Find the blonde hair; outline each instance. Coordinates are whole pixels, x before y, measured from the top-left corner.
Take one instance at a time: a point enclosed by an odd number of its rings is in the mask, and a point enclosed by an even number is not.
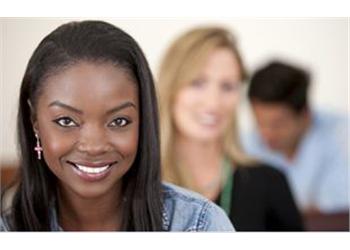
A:
[[[174,41],[166,53],[160,66],[158,77],[157,86],[159,92],[160,108],[161,146],[162,176],[164,180],[189,188],[193,188],[190,178],[186,178],[186,174],[182,168],[173,164],[176,162],[174,153],[175,127],[172,115],[174,100],[178,92],[183,86],[192,82],[197,75],[205,60],[212,51],[218,48],[227,48],[231,50],[237,58],[240,68],[242,81],[246,78],[246,72],[240,55],[237,49],[235,40],[232,34],[226,29],[219,27],[200,27],[189,31]],[[224,135],[223,147],[225,156],[232,162],[238,165],[245,165],[251,162],[250,158],[243,153],[239,144],[238,134],[238,130],[235,116],[233,116],[231,123]]]

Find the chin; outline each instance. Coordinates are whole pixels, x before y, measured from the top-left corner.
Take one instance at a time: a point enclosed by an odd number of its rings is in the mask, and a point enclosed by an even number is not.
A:
[[[86,199],[96,199],[101,197],[108,193],[110,189],[103,187],[89,187],[87,188],[86,187],[76,190],[75,189],[75,193],[81,198]]]
[[[83,199],[96,199],[102,197],[111,192],[117,192],[115,186],[116,185],[105,185],[108,183],[74,183],[71,185],[67,185],[67,183],[66,183],[64,188],[63,189],[66,195],[70,196],[71,197],[75,197],[73,196]]]
[[[200,133],[202,134],[197,134],[191,137],[194,139],[200,141],[207,142],[211,142],[219,140],[219,139],[221,136],[221,134],[217,133]]]

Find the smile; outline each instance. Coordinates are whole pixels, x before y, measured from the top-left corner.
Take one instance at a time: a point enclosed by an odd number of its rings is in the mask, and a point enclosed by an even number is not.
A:
[[[216,126],[219,122],[219,117],[216,115],[208,114],[204,113],[206,114],[201,114],[197,116],[197,119],[200,124],[206,126]]]
[[[96,174],[101,173],[105,171],[109,168],[111,167],[111,165],[107,165],[102,167],[89,167],[81,165],[75,164],[73,165],[79,170],[86,173],[92,174]]]
[[[80,163],[76,163],[68,161],[66,162],[71,165],[73,168],[74,172],[75,172],[82,178],[89,181],[94,181],[102,179],[108,175],[113,165],[117,163],[118,162],[104,163],[86,163],[84,164]]]

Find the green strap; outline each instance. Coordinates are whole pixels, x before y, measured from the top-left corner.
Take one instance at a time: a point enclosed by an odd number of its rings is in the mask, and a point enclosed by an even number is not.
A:
[[[231,206],[232,189],[233,185],[233,171],[232,167],[230,163],[226,158],[223,162],[223,179],[226,180],[224,183],[223,189],[221,193],[220,200],[220,205],[228,215],[230,214]]]

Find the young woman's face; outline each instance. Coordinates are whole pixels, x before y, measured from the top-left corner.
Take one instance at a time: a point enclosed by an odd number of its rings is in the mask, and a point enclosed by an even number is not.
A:
[[[50,169],[57,177],[63,192],[74,194],[84,198],[95,198],[116,190],[120,184],[123,176],[130,168],[136,156],[138,144],[139,112],[139,106],[137,85],[127,72],[122,69],[107,63],[102,64],[81,62],[45,80],[43,91],[38,100],[36,118],[33,124],[40,138],[45,160]]]
[[[239,98],[239,91],[241,83],[241,73],[238,61],[230,49],[221,48],[213,51],[209,56],[201,69],[199,74],[195,80],[181,89],[176,96],[173,110],[175,126],[178,132],[183,136],[193,139],[204,141],[218,140],[223,134],[230,123],[234,114]]]

